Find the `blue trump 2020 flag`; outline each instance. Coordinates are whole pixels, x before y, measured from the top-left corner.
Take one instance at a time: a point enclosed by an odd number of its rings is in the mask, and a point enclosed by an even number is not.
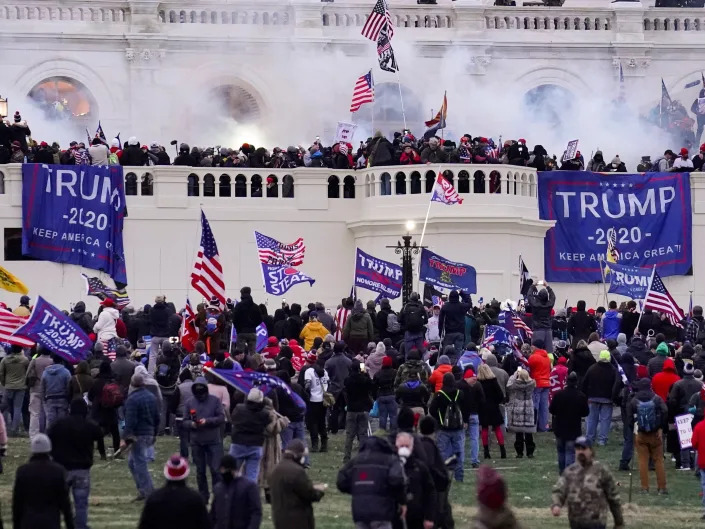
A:
[[[402,268],[399,266],[366,253],[359,249],[356,249],[355,271],[355,286],[363,288],[379,293],[381,297],[385,297],[389,299],[394,299],[400,297],[402,290]]]
[[[262,263],[262,267],[265,289],[267,293],[278,296],[284,294],[293,286],[297,284],[307,282],[312,285],[316,280],[302,273],[294,267],[287,265],[269,265]]]
[[[458,290],[470,294],[477,293],[476,282],[476,272],[475,268],[467,264],[451,261],[427,249],[423,249],[420,258],[420,280],[436,287],[451,290]]]
[[[127,284],[126,270],[122,236],[124,217],[126,213],[122,166],[62,166],[38,164],[26,164],[22,166],[23,176],[22,201],[23,208],[22,254],[42,260],[79,265],[88,268],[105,272],[123,286]]]
[[[609,275],[610,285],[609,292],[623,295],[635,300],[641,300],[645,298],[649,283],[652,273],[652,269],[628,266],[614,263],[609,263]]]
[[[261,322],[256,328],[256,345],[255,349],[257,353],[258,353],[266,347],[268,338],[269,337],[267,328],[264,322]],[[234,324],[231,328],[231,335],[230,339],[231,343],[237,343],[237,332]]]
[[[13,334],[29,338],[70,362],[74,364],[87,359],[92,349],[92,343],[90,339],[80,327],[57,308],[39,296],[30,316],[26,323]]]
[[[275,388],[281,388],[289,397],[296,406],[303,410],[306,409],[305,401],[296,393],[283,381],[277,377],[264,373],[253,371],[234,371],[225,369],[207,368],[205,369],[214,375],[237,390],[247,395],[251,389],[256,387],[262,391],[265,395]]]
[[[634,174],[612,173],[608,175],[583,171],[552,171],[539,173],[538,190],[540,219],[555,221],[555,226],[549,229],[544,240],[545,262],[545,276],[548,281],[569,282],[593,282],[602,280],[600,261],[606,260],[608,242],[612,233],[615,247],[619,250],[619,264],[637,267],[653,268],[655,264],[661,276],[686,274],[692,264],[692,224],[690,178],[689,173],[654,173]]]

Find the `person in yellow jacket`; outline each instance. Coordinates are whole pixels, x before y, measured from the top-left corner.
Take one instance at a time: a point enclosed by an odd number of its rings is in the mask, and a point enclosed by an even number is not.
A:
[[[312,349],[314,340],[317,337],[324,339],[329,333],[328,329],[318,320],[318,315],[316,311],[311,311],[309,314],[309,321],[303,328],[300,334],[300,338],[304,340],[304,350],[309,351]]]

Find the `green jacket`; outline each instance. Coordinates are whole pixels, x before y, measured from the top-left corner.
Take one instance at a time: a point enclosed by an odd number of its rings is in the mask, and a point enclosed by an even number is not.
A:
[[[5,389],[12,390],[22,390],[27,388],[26,383],[26,375],[29,363],[29,359],[22,353],[14,353],[6,356],[0,363],[0,383]]]
[[[363,339],[369,342],[373,337],[373,324],[370,316],[366,311],[361,313],[353,314],[347,318],[343,331],[343,336],[344,340],[353,339]]]

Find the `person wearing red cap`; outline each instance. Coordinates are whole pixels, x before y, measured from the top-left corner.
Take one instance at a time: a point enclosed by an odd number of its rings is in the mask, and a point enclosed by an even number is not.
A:
[[[278,339],[276,336],[269,336],[267,343],[267,347],[264,348],[261,353],[265,359],[274,359],[280,354],[280,349]]]
[[[190,471],[188,461],[178,454],[173,454],[166,463],[163,472],[167,482],[163,487],[154,491],[146,500],[139,524],[138,529],[175,529],[179,528],[200,529],[209,529],[211,525],[206,506],[198,493],[187,486],[186,481]]]
[[[477,491],[478,509],[473,528],[478,529],[518,529],[522,527],[517,520],[513,512],[506,504],[508,493],[506,483],[499,473],[492,467],[484,465],[479,468],[477,479]]]
[[[101,302],[101,306],[98,312],[98,318],[96,323],[93,328],[93,332],[95,332],[97,336],[97,341],[107,343],[110,339],[118,337],[116,325],[119,318],[119,313],[115,307],[114,300],[107,298]]]
[[[39,145],[39,147],[34,154],[32,161],[34,163],[51,165],[54,164],[54,157],[53,153],[46,142],[42,141]]]
[[[694,168],[693,161],[689,159],[689,152],[687,148],[683,147],[680,151],[680,156],[674,161],[673,166],[673,170],[679,169],[688,170],[688,169],[692,170]]]

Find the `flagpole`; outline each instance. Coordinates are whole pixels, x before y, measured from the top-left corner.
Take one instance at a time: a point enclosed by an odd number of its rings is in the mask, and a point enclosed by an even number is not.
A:
[[[405,131],[407,128],[407,124],[406,120],[404,104],[403,99],[401,85],[399,72],[398,68],[396,72],[397,76],[397,80],[400,98],[402,114],[403,115],[404,127]]]
[[[599,261],[601,272],[603,287],[603,295],[604,293],[605,304],[609,304],[609,299],[608,299],[606,283],[605,276],[605,272],[603,266],[603,261],[601,258]]]
[[[647,290],[647,295],[649,294],[648,293],[651,289],[654,276],[656,269],[656,265],[654,265],[652,271],[652,273]],[[637,322],[636,330],[638,331],[640,322],[644,311],[643,304],[642,304],[639,318]]]

